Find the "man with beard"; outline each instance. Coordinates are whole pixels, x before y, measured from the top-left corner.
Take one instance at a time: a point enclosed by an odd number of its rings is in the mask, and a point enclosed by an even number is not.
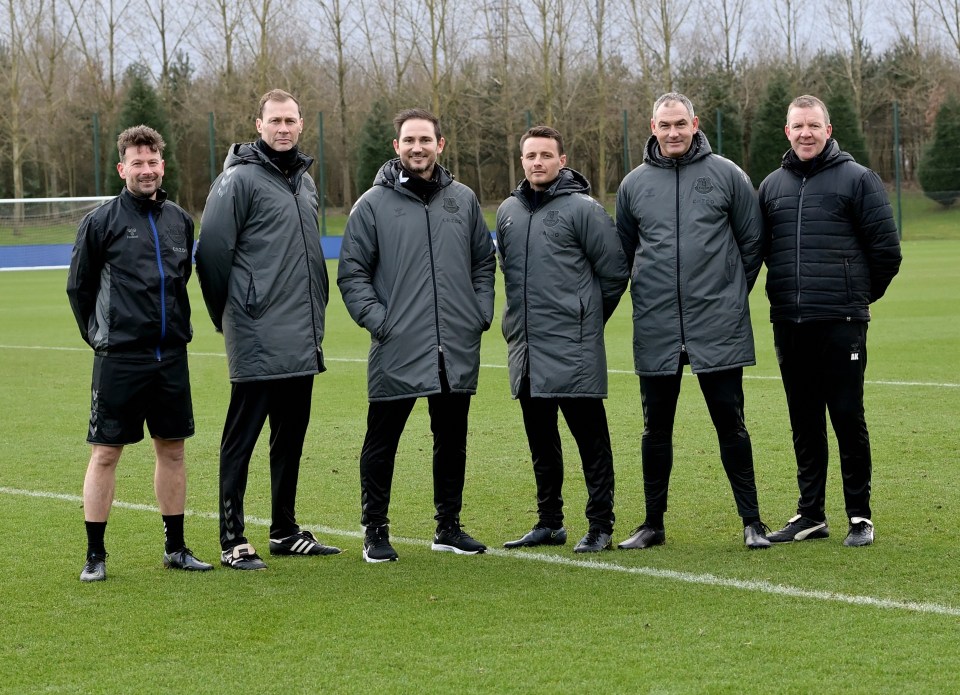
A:
[[[184,440],[195,434],[186,346],[192,336],[189,299],[185,288],[192,271],[193,221],[161,188],[164,167],[163,152],[165,144],[158,131],[141,124],[121,132],[117,142],[120,159],[116,169],[126,185],[119,195],[85,217],[79,228],[68,273],[67,294],[82,337],[95,350],[90,419],[87,439],[92,449],[83,487],[83,505],[88,544],[87,558],[79,580],[87,582],[106,580],[105,530],[115,491],[116,468],[125,445],[143,440],[143,422],[147,423],[156,455],[154,486],[166,537],[163,566],[188,571],[211,571],[212,565],[199,561],[183,542],[186,487]]]
[[[367,430],[360,457],[361,522],[365,529],[363,556],[367,562],[387,562],[399,559],[389,540],[388,513],[395,459],[400,438],[417,398],[427,397],[433,437],[433,471],[436,530],[431,549],[462,554],[481,554],[487,548],[464,531],[460,522],[465,471],[468,410],[478,382],[481,334],[490,327],[493,315],[495,258],[493,245],[475,194],[436,162],[445,144],[437,117],[423,109],[408,109],[395,116],[396,139],[392,141],[397,157],[383,164],[372,186],[354,205],[345,228],[338,272],[338,284],[350,316],[370,333]]]

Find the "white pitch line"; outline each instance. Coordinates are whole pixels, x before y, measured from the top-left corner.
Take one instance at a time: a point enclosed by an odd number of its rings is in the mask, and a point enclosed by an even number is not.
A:
[[[960,608],[942,604],[914,601],[885,599],[868,596],[808,589],[758,580],[748,580],[729,578],[706,573],[695,573],[647,567],[626,566],[610,562],[574,559],[561,556],[540,554],[534,551],[489,549],[485,553],[496,557],[558,565],[567,567],[623,573],[691,584],[741,590],[786,597],[824,601],[877,608],[960,617]],[[83,501],[79,495],[18,489],[0,486],[0,494],[65,501],[78,504]],[[362,539],[363,533],[318,525],[306,524],[321,534]],[[113,506],[129,510],[160,513],[155,506],[114,500]],[[391,543],[425,547],[429,542],[419,539],[391,536]],[[210,520],[218,520],[218,514],[187,509],[185,515]],[[246,523],[253,526],[270,527],[270,520],[247,516]]]
[[[912,381],[866,380],[864,384],[901,387],[908,386],[955,389],[960,388],[960,383]],[[14,345],[0,344],[0,349],[42,350],[76,352],[89,352],[89,347],[65,347],[26,345]],[[342,358],[325,356],[325,361],[337,363],[367,363],[367,358]],[[189,356],[194,357],[205,357],[226,358],[226,354],[217,352],[200,352],[190,351]],[[764,380],[780,380],[780,376],[772,375],[756,375],[744,374],[743,379]],[[607,369],[609,374],[620,375],[635,375],[632,370]],[[481,363],[481,367],[491,369],[507,369],[507,365],[485,363]]]

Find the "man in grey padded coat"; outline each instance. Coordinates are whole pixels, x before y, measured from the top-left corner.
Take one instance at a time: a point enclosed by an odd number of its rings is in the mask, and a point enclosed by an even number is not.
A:
[[[504,544],[506,548],[564,544],[567,536],[563,523],[563,461],[557,411],[562,412],[579,448],[588,494],[587,508],[588,531],[574,549],[575,553],[598,552],[610,548],[614,521],[614,471],[611,445],[603,399],[608,395],[604,329],[628,283],[628,269],[612,218],[589,194],[590,185],[582,175],[567,167],[562,137],[554,128],[539,126],[529,129],[519,141],[525,178],[502,204],[497,213],[498,254],[505,279],[506,304],[502,329],[507,342],[512,395],[520,401],[537,487],[538,521],[525,536]]]
[[[224,335],[231,385],[231,395],[220,448],[220,537],[223,565],[237,570],[263,570],[266,566],[245,536],[244,501],[250,458],[265,422],[270,421],[271,522],[269,548],[271,555],[312,556],[338,554],[339,549],[319,543],[311,533],[297,525],[295,509],[301,454],[310,417],[314,375],[325,370],[321,346],[328,293],[328,278],[319,238],[317,188],[307,171],[314,160],[299,151],[296,144],[303,125],[298,101],[286,91],[272,90],[261,97],[256,125],[260,138],[254,143],[231,145],[221,174],[212,186],[204,209],[196,263],[203,296],[214,327]]]
[[[743,521],[745,546],[752,549],[769,547],[758,506],[751,442],[744,423],[742,368],[756,363],[747,296],[760,270],[763,241],[758,199],[748,178],[734,163],[712,153],[687,96],[669,92],[656,100],[643,164],[625,176],[617,195],[617,226],[628,260],[632,263],[631,290],[633,305],[635,370],[639,376],[644,425],[641,443],[646,519],[619,548],[628,549],[644,548],[665,543],[664,519],[673,454],[672,435],[683,367],[687,363],[696,375],[718,436],[722,463],[731,485],[738,512]]]
[[[372,334],[368,363],[368,407],[367,430],[360,457],[361,523],[366,527],[362,553],[367,562],[390,562],[399,557],[389,542],[388,511],[396,451],[407,419],[418,397],[427,397],[434,441],[433,468],[436,531],[431,548],[461,554],[480,554],[487,548],[462,530],[460,519],[465,472],[467,424],[470,399],[477,389],[481,335],[493,322],[495,257],[493,245],[475,194],[435,161],[445,145],[436,116],[419,108],[400,112],[394,119],[397,135],[393,145],[398,157],[384,164],[370,189],[356,202],[345,227],[337,281],[350,317]]]

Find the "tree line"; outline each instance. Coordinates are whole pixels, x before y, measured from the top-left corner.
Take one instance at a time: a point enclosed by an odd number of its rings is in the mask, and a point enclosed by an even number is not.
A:
[[[319,152],[319,113],[324,115],[323,165],[328,205],[347,207],[369,186],[377,167],[393,154],[391,118],[400,107],[423,106],[440,115],[447,143],[441,162],[489,204],[499,203],[520,178],[518,139],[529,124],[550,124],[564,133],[570,164],[588,176],[598,199],[606,200],[628,168],[640,164],[654,98],[674,89],[690,96],[713,148],[737,162],[758,182],[777,165],[788,144],[782,130],[788,101],[803,92],[825,99],[840,144],[889,180],[898,166],[905,181],[915,182],[942,104],[960,94],[960,0],[699,0],[415,0],[405,3],[382,0],[10,0],[4,0],[5,20],[0,28],[0,85],[7,107],[0,116],[0,198],[93,195],[96,159],[103,191],[119,191],[114,143],[120,129],[144,121],[159,129],[169,144],[167,186],[185,208],[199,212],[211,182],[211,161],[218,170],[230,142],[253,140],[256,101],[268,88],[281,87],[299,96],[306,124],[300,147],[314,156]],[[893,150],[895,117],[900,150]]]

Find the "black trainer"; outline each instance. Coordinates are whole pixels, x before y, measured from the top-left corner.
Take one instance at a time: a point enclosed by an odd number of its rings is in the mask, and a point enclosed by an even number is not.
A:
[[[610,550],[612,546],[611,534],[595,529],[590,529],[586,535],[578,542],[574,549],[574,553],[597,553],[606,550]]]
[[[80,581],[85,582],[104,581],[106,577],[105,561],[107,557],[107,553],[101,554],[94,553],[87,556],[86,562],[80,575]]]
[[[296,533],[281,539],[271,538],[269,542],[269,551],[271,555],[302,555],[306,556],[329,555],[334,555],[342,552],[340,548],[321,544],[310,531],[301,530]]]
[[[770,547],[771,543],[766,536],[771,530],[761,521],[756,521],[744,527],[743,533],[745,546],[749,549],[753,550],[758,549],[765,549]]]
[[[240,570],[265,570],[267,566],[256,552],[251,544],[245,543],[223,551],[221,555],[221,565]]]
[[[392,546],[389,541],[389,530],[387,525],[372,527],[367,527],[365,533],[363,543],[363,558],[366,562],[375,563],[397,561],[398,555]]]
[[[463,530],[459,523],[453,523],[438,528],[431,546],[431,550],[471,555],[484,553],[487,547],[473,538]]]
[[[818,521],[798,514],[789,520],[783,528],[766,536],[771,543],[780,543],[829,538],[829,529],[826,520]]]
[[[850,517],[849,533],[844,540],[843,545],[849,547],[859,547],[871,545],[874,540],[874,526],[871,520],[863,517]]]
[[[558,528],[553,528],[537,524],[530,531],[520,538],[515,540],[509,541],[504,543],[504,548],[533,547],[544,545],[557,546],[566,544],[567,538],[567,531],[562,526]]]
[[[209,571],[213,569],[213,565],[208,563],[203,562],[196,558],[190,549],[185,546],[179,550],[171,553],[164,552],[163,557],[163,564],[165,568],[172,569],[177,569],[189,571]]]
[[[645,522],[635,529],[629,538],[618,544],[618,549],[642,549],[658,545],[663,545],[665,542],[665,530],[662,528],[657,529]]]

